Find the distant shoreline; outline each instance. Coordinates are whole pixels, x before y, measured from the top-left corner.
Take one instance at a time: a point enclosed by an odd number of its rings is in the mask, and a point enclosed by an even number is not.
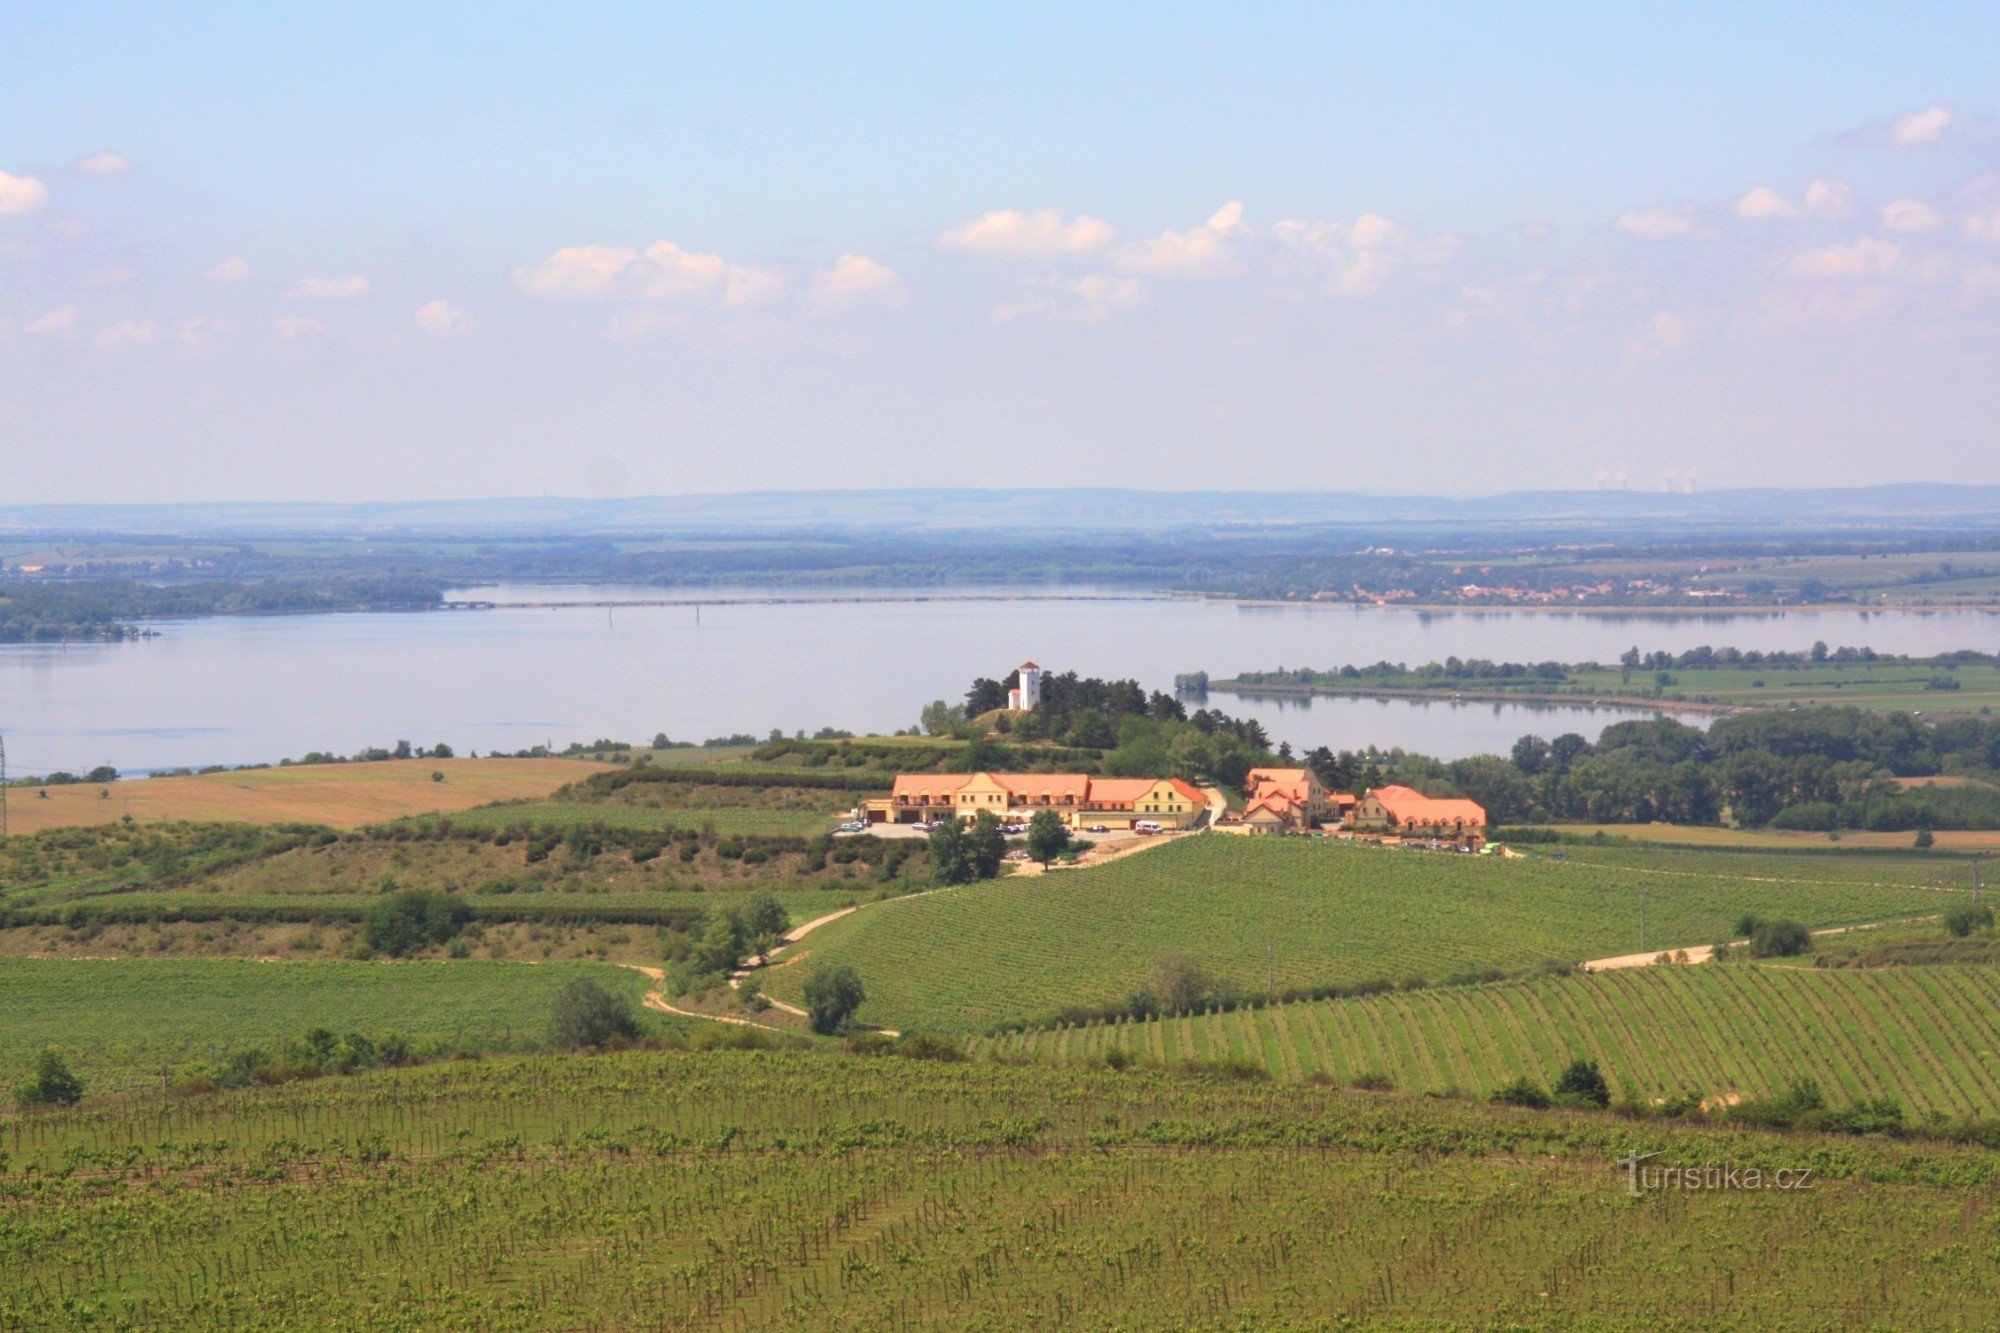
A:
[[[1317,685],[1247,684],[1233,680],[1211,681],[1207,691],[1247,698],[1269,697],[1276,698],[1340,697],[1448,703],[1491,702],[1552,705],[1596,709],[1614,709],[1720,716],[1759,711],[1755,706],[1619,696],[1495,690],[1433,690],[1391,687],[1357,688]]]

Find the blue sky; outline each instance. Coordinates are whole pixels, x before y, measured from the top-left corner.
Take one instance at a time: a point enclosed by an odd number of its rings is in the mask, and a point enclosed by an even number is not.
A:
[[[1008,482],[1490,491],[1544,485],[2000,480],[2000,142],[1994,131],[2000,8],[1984,5],[1413,6],[114,6],[25,3],[0,12],[0,491],[15,500],[366,498]]]

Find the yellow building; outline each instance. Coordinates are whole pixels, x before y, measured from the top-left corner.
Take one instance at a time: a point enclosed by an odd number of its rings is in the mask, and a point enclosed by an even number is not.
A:
[[[927,823],[949,816],[969,821],[986,812],[1005,822],[1024,821],[1043,810],[1055,810],[1071,828],[1129,829],[1136,822],[1152,822],[1167,830],[1194,827],[1207,805],[1203,792],[1179,778],[1097,778],[1081,774],[1029,774],[980,772],[968,774],[901,774],[895,778],[890,796],[862,801],[864,815],[870,823]]]

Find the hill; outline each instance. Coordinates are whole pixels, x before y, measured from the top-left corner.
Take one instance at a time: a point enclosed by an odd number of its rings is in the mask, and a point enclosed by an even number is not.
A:
[[[418,1048],[437,1045],[481,1047],[540,1044],[554,994],[567,980],[586,975],[638,1002],[645,986],[638,973],[623,968],[571,963],[529,964],[475,961],[383,963],[333,962],[261,962],[238,959],[92,960],[0,958],[0,1071],[17,1076],[44,1045],[61,1048],[96,1093],[136,1086],[159,1086],[161,1070],[225,1058],[231,1051],[295,1036],[318,1026],[378,1038],[399,1034]]]
[[[1319,840],[1244,838],[1202,835],[1097,868],[990,882],[871,906],[810,936],[794,959],[853,965],[869,991],[861,1019],[892,1028],[979,1032],[1003,1021],[1048,1018],[1067,1006],[1115,1003],[1143,984],[1160,954],[1188,953],[1237,991],[1252,993],[1422,979],[1434,983],[1468,971],[1528,969],[1548,960],[1569,963],[1640,948],[1643,889],[1646,942],[1655,948],[1694,945],[1730,937],[1739,916],[1791,917],[1816,927],[1938,912],[1951,900],[1929,887],[1940,868],[1900,862],[1650,850],[1580,850],[1570,857],[1505,860],[1398,851]],[[798,1004],[809,967],[792,964],[768,973],[767,993]]]
[[[0,1325],[799,1328],[1308,1328],[1340,1325],[1674,1327],[1984,1326],[2000,1297],[1989,1222],[2000,1195],[2000,1158],[1983,1149],[1707,1128],[1141,1072],[1033,1069],[759,1051],[494,1060],[370,1074],[176,1101],[142,1097],[64,1113],[0,1116]],[[1659,1153],[1649,1167],[1811,1168],[1810,1188],[1628,1194],[1617,1160],[1634,1151]]]
[[[118,822],[128,815],[136,822],[312,823],[351,829],[403,816],[460,811],[494,802],[540,798],[607,767],[593,762],[568,759],[459,759],[454,758],[295,766],[35,788],[14,788],[9,794],[10,830],[22,835],[47,829]]]
[[[1573,1058],[1595,1059],[1615,1094],[1643,1103],[1688,1093],[1720,1099],[1780,1094],[1794,1079],[1813,1078],[1833,1105],[1891,1096],[1914,1115],[1997,1115],[2000,1109],[2000,975],[1985,966],[1838,970],[1728,964],[1630,970],[1408,994],[1301,1003],[1149,1022],[1008,1035],[980,1043],[981,1049],[1061,1063],[1094,1060],[1112,1050],[1163,1063],[1216,1059],[1250,1060],[1284,1080],[1326,1077],[1347,1083],[1366,1073],[1384,1073],[1396,1087],[1416,1092],[1460,1091],[1482,1097],[1522,1076],[1544,1085]]]

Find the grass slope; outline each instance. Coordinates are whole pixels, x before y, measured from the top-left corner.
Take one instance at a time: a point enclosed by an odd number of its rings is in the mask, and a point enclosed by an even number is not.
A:
[[[10,793],[10,831],[20,835],[51,828],[116,822],[128,815],[142,823],[169,821],[320,824],[347,829],[408,815],[457,811],[497,801],[539,798],[609,766],[567,759],[426,759],[263,769],[167,778],[130,779],[105,786],[85,785],[42,788],[46,800],[22,788]],[[434,771],[446,775],[441,783],[431,779]]]
[[[1915,886],[1922,874],[1898,863],[1645,850],[1578,851],[1565,861],[1455,857],[1304,840],[1209,836],[1186,840],[1096,869],[998,881],[871,906],[807,939],[810,959],[854,965],[869,993],[860,1018],[889,1028],[979,1032],[1004,1019],[1047,1016],[1066,1004],[1114,1002],[1142,983],[1160,953],[1187,952],[1241,990],[1262,992],[1269,977],[1278,989],[1415,978],[1437,981],[1466,970],[1527,968],[1549,958],[1572,962],[1638,948],[1641,888],[1646,889],[1646,941],[1654,949],[1726,939],[1744,911],[1825,926],[1941,911],[1957,898]],[[767,992],[798,1004],[810,964],[775,970]]]
[[[496,1060],[338,1079],[177,1103],[147,1099],[62,1115],[0,1118],[0,1324],[546,1328],[1097,1328],[1986,1326],[2000,1300],[1991,1218],[2000,1198],[1996,1155],[1932,1145],[1772,1136],[1341,1092],[1075,1070],[1021,1069],[758,1052]],[[1661,1152],[1654,1165],[1815,1166],[1813,1190],[1627,1196],[1612,1161],[1630,1150]]]
[[[1804,967],[1725,965],[1646,969],[1357,999],[1300,1003],[1163,1021],[1011,1035],[981,1043],[983,1047],[1060,1063],[1097,1059],[1110,1049],[1169,1064],[1214,1057],[1247,1060],[1288,1081],[1323,1075],[1345,1082],[1365,1072],[1384,1072],[1398,1088],[1420,1092],[1466,1091],[1482,1096],[1523,1075],[1545,1086],[1571,1058],[1595,1058],[1616,1094],[1644,1100],[1683,1093],[1754,1096],[1782,1091],[1794,1078],[1815,1078],[1833,1104],[1890,1096],[1915,1114],[2000,1115],[2000,974],[1986,967],[1821,970]]]
[[[416,1043],[540,1041],[555,990],[575,976],[588,975],[638,1001],[647,984],[636,971],[599,965],[554,963],[543,965],[462,961],[443,963],[261,962],[225,959],[80,961],[0,958],[0,1086],[11,1089],[41,1046],[60,1047],[95,1092],[152,1081],[162,1068],[216,1057],[241,1046],[299,1035],[317,1025],[374,1036],[400,1033]]]

